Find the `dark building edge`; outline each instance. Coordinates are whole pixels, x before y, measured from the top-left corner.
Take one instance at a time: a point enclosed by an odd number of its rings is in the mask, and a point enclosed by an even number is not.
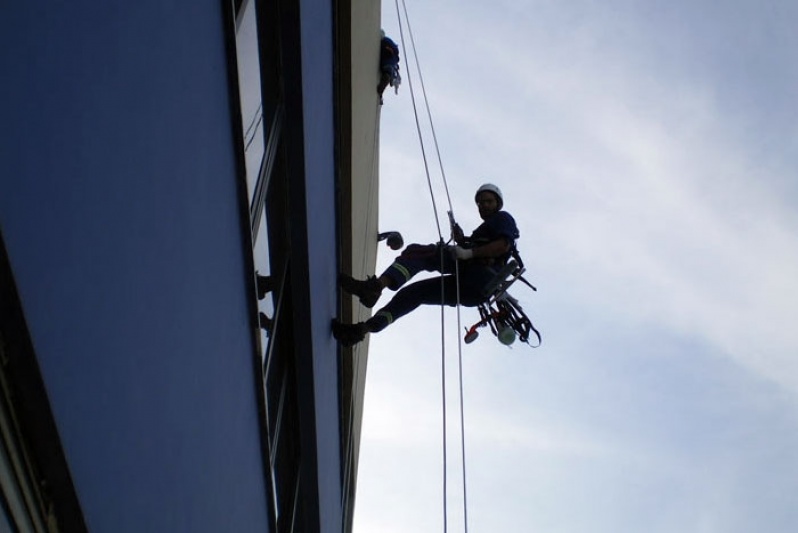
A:
[[[3,357],[1,364],[7,388],[6,392],[14,421],[19,430],[17,436],[25,453],[31,476],[36,484],[35,488],[45,508],[36,510],[49,519],[55,519],[59,530],[80,533],[88,530],[62,446],[24,315],[1,231],[0,232],[0,353]]]
[[[351,153],[352,125],[351,101],[352,97],[352,50],[351,35],[352,29],[351,0],[333,0],[333,56],[334,118],[336,129],[335,148],[336,171],[335,176],[336,206],[337,260],[339,272],[351,272],[352,242],[348,236],[352,234],[352,157]],[[352,349],[338,347],[339,369],[339,414],[340,434],[343,531],[352,531],[356,496],[356,479],[352,457],[352,418],[354,414],[351,410],[355,371]],[[351,298],[342,298],[339,290],[338,301],[338,315],[351,322],[352,314]]]

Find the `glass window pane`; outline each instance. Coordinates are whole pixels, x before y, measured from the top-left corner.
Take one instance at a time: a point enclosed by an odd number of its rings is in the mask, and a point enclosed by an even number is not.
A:
[[[247,184],[249,196],[251,203],[259,171],[264,152],[264,134],[263,113],[261,97],[261,78],[257,28],[256,2],[247,2],[237,30],[236,41],[243,134],[245,147]]]
[[[275,276],[271,278],[271,290],[265,294],[265,297],[259,300],[259,311],[269,319],[273,319],[276,300],[279,289],[276,285],[280,280],[276,278],[281,274],[278,272],[272,272],[269,253],[269,244],[266,212],[261,214],[254,250],[254,261],[256,270],[259,276]],[[261,328],[261,345],[264,349],[261,355],[265,356],[266,350],[268,346],[269,336],[265,328]]]

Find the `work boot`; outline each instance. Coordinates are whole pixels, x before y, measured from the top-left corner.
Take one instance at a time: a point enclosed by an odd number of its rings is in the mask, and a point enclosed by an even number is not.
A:
[[[368,331],[365,323],[349,324],[343,324],[337,319],[332,319],[332,333],[334,338],[344,347],[350,347],[364,340],[365,336]]]
[[[256,272],[256,282],[258,299],[260,300],[264,299],[266,294],[274,290],[274,279],[270,276],[263,276]]]
[[[382,291],[382,286],[379,281],[375,276],[371,276],[364,280],[358,280],[346,274],[340,274],[339,279],[339,284],[344,291],[352,295],[357,296],[361,304],[368,308],[372,308],[378,300]]]
[[[259,312],[259,326],[266,331],[267,335],[271,335],[274,325],[274,320],[262,312]]]

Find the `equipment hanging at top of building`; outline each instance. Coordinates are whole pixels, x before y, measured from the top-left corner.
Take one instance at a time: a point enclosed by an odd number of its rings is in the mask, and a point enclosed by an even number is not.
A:
[[[388,85],[393,86],[397,95],[398,89],[401,82],[401,77],[399,73],[399,64],[400,58],[398,45],[393,40],[386,36],[384,30],[381,31],[380,55],[380,79],[377,90],[380,100],[380,105],[383,105],[383,94]]]

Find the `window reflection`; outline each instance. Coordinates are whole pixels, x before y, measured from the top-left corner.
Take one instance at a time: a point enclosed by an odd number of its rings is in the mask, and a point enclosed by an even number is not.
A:
[[[258,308],[262,321],[264,317],[270,320],[274,319],[275,300],[276,294],[279,289],[278,285],[278,280],[272,276],[272,271],[269,254],[269,244],[267,224],[265,214],[261,214],[254,251],[254,257],[255,267],[259,277],[259,298],[263,293],[263,298],[260,299]],[[261,327],[261,344],[264,348],[268,346],[269,334],[266,328]]]
[[[259,335],[264,375],[265,430],[268,435],[270,507],[274,530],[292,532],[294,519],[303,510],[299,495],[300,477],[298,392],[292,332],[293,311],[290,286],[288,229],[287,174],[281,146],[282,94],[280,83],[280,35],[277,27],[278,7],[275,2],[255,2],[251,0],[233,0],[239,10],[236,17],[236,39],[242,135],[251,228],[253,241],[253,259],[257,275]],[[261,10],[260,36],[266,41],[259,43],[258,18],[256,14],[256,3]]]
[[[240,16],[236,35],[237,57],[243,133],[245,149],[247,189],[250,201],[252,200],[264,151],[264,139],[263,108],[261,98],[261,79],[256,10],[256,2],[248,2],[245,7],[245,11]]]

